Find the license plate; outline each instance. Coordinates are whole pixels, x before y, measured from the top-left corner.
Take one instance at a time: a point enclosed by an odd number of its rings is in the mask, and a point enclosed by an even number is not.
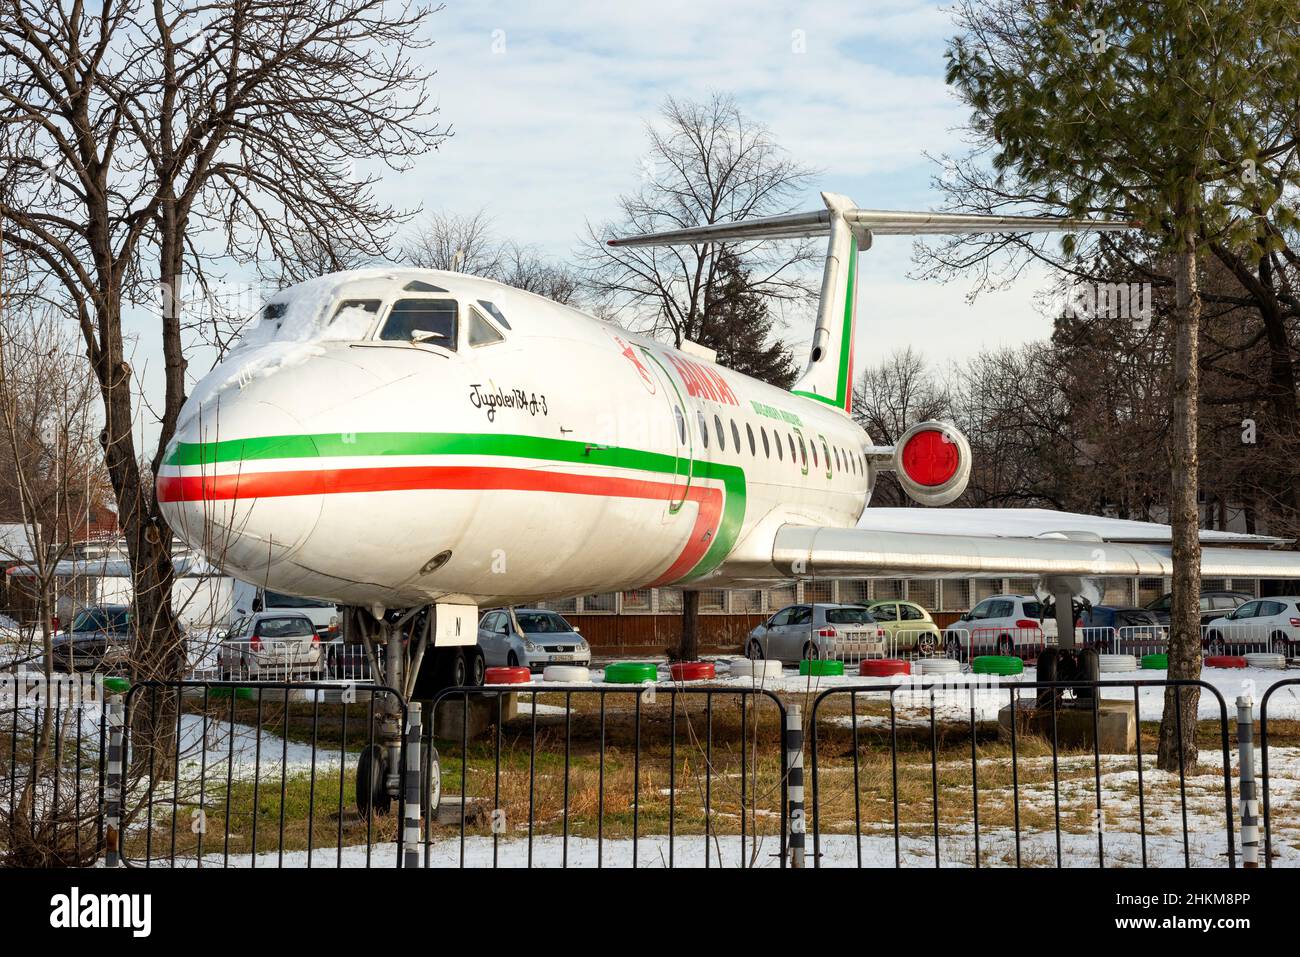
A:
[[[549,659],[553,662],[566,662],[575,660],[575,656],[571,654],[552,654]]]

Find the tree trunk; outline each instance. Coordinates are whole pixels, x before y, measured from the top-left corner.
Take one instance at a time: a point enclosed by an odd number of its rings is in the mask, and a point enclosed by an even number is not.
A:
[[[1198,475],[1198,344],[1200,301],[1197,285],[1195,236],[1190,229],[1184,229],[1175,269],[1174,353],[1172,373],[1170,522],[1172,529],[1173,580],[1170,617],[1168,678],[1194,681],[1200,677],[1202,664],[1199,609],[1200,583],[1199,519],[1197,501]],[[1159,736],[1158,767],[1168,771],[1194,767],[1197,760],[1195,737],[1200,690],[1195,687],[1167,687]]]
[[[684,590],[681,624],[681,639],[676,652],[677,660],[688,661],[697,660],[699,655],[699,635],[698,631],[700,598],[700,592],[692,590]]]

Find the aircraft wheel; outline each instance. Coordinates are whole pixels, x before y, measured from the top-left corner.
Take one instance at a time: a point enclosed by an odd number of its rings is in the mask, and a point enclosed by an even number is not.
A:
[[[463,654],[465,660],[466,684],[475,687],[484,686],[486,665],[484,657],[480,649],[476,646],[469,646],[463,649]]]
[[[359,757],[356,778],[356,802],[359,813],[364,817],[372,814],[379,816],[386,815],[391,808],[391,797],[387,792],[385,782],[387,774],[387,758],[385,749],[377,744],[371,744],[364,748]]]
[[[437,812],[440,802],[441,789],[440,770],[440,762],[437,749],[430,744],[422,756],[421,814],[427,819]]]

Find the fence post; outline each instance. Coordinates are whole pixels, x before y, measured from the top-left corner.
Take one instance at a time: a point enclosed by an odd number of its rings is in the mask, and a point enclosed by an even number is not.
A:
[[[418,868],[420,864],[419,842],[420,836],[419,822],[421,813],[421,757],[420,753],[421,719],[421,704],[413,701],[408,704],[405,757],[403,779],[404,801],[403,841],[404,847],[403,868]]]
[[[1255,773],[1253,730],[1253,696],[1241,694],[1236,701],[1238,715],[1237,734],[1239,756],[1241,836],[1243,863],[1244,868],[1259,868],[1259,806]]]
[[[107,699],[109,740],[106,773],[107,779],[104,792],[105,808],[105,867],[114,868],[120,866],[120,841],[123,765],[124,704],[121,694],[112,694]]]
[[[787,713],[785,744],[787,753],[789,817],[789,845],[791,856],[791,868],[805,868],[805,832],[803,738],[801,707],[797,704],[791,704]]]

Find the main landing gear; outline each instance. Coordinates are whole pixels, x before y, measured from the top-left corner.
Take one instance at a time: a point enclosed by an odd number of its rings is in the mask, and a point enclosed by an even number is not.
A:
[[[413,608],[403,612],[352,607],[342,609],[345,641],[362,644],[375,684],[393,690],[377,694],[374,709],[376,724],[372,740],[358,757],[355,798],[360,815],[386,815],[400,797],[404,702],[422,701],[421,721],[433,722],[432,701],[443,689],[458,687],[479,687],[484,683],[485,661],[477,643],[477,608],[469,605],[436,604]],[[431,745],[421,757],[421,814],[426,815],[435,812],[440,788],[438,757]],[[432,735],[422,728],[421,741],[432,741]]]

